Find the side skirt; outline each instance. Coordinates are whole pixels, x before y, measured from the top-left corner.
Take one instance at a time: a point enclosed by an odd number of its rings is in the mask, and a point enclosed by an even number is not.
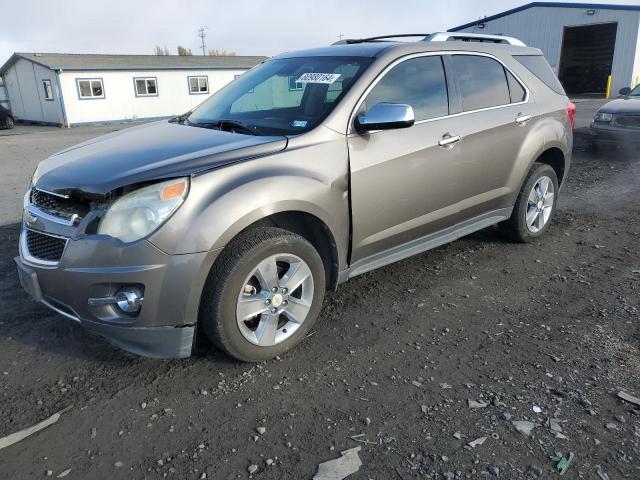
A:
[[[505,208],[489,212],[457,224],[442,230],[367,257],[356,262],[347,269],[340,272],[338,282],[341,283],[353,277],[412,256],[435,248],[505,220],[511,216],[512,208]]]

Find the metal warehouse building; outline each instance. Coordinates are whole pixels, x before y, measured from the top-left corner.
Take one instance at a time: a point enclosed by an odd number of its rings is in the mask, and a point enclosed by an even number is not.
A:
[[[180,56],[20,53],[15,53],[0,69],[0,76],[4,82],[9,106],[16,119],[42,123],[69,126],[86,124],[120,122],[161,118],[183,113],[193,108],[242,73],[263,61],[266,57],[246,56]]]
[[[640,5],[613,5],[603,4],[535,2],[508,11],[453,28],[452,32],[470,32],[486,34],[502,34],[519,38],[528,45],[541,49],[558,75],[569,95],[590,94],[606,94],[608,77],[612,77],[611,91],[614,96],[619,89],[640,84]]]

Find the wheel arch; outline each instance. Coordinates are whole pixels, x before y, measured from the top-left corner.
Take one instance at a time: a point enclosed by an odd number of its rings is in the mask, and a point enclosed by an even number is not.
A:
[[[551,166],[554,170],[558,179],[558,185],[562,185],[565,178],[567,163],[564,153],[559,147],[550,147],[545,150],[537,157],[533,163],[542,163]]]
[[[221,242],[226,244],[238,235],[252,228],[268,226],[274,226],[297,234],[309,241],[319,253],[325,268],[327,289],[335,289],[337,285],[340,261],[339,248],[332,230],[318,215],[305,210],[283,208],[267,215],[256,218],[252,215],[235,225],[226,232]]]
[[[570,167],[571,155],[573,140],[572,133],[566,119],[566,113],[562,111],[540,117],[535,120],[527,134],[522,144],[510,182],[512,186],[514,195],[513,199],[515,203],[515,198],[535,162],[547,164],[553,168],[558,178],[559,186],[563,185]]]

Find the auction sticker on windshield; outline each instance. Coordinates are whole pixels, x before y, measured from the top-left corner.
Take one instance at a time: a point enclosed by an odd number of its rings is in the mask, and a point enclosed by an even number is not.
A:
[[[296,80],[296,83],[308,83],[327,84],[331,84],[338,80],[341,76],[341,74],[329,73],[305,73]]]

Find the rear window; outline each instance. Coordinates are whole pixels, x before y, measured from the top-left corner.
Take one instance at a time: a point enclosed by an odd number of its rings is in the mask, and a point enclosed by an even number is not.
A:
[[[515,55],[512,57],[515,59],[525,67],[539,79],[555,92],[561,95],[566,95],[564,88],[546,60],[542,55],[529,56]]]

